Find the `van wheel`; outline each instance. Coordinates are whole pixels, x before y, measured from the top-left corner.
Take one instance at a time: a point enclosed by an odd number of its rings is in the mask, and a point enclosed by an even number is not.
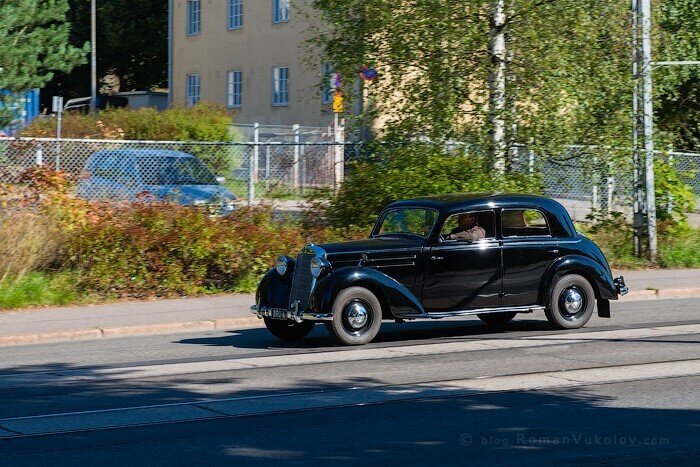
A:
[[[350,287],[340,292],[333,303],[333,320],[324,323],[332,336],[341,343],[347,345],[361,345],[369,342],[376,337],[381,326],[382,314],[380,302],[372,292],[362,287]]]
[[[589,282],[582,276],[574,274],[569,274],[558,279],[551,289],[549,303],[545,313],[548,320],[554,327],[561,329],[575,329],[583,327],[590,319],[593,313],[595,306],[595,293],[593,288]]]
[[[265,326],[271,334],[281,340],[299,340],[305,337],[313,330],[316,323],[315,321],[304,321],[300,323],[288,320],[277,320],[266,317],[264,319]]]

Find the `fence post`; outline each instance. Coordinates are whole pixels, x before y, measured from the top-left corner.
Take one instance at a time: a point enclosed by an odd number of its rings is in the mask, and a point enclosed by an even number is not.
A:
[[[535,155],[534,150],[530,148],[529,150],[528,148],[528,171],[530,176],[534,175]]]
[[[299,157],[300,153],[299,149],[300,135],[299,124],[294,124],[292,128],[294,135],[294,143],[295,141],[293,156],[292,179],[292,186],[294,190],[299,189]]]
[[[342,145],[344,137],[344,121],[340,124],[338,113],[335,113],[334,136],[334,142],[337,143],[334,147],[334,188],[337,192],[342,184],[344,176],[344,162],[343,145]]]
[[[257,182],[259,177],[259,154],[260,132],[260,125],[256,122],[254,125],[254,144],[255,142],[254,151],[254,158],[253,162],[254,168],[254,182]]]
[[[271,151],[269,143],[266,147],[265,162],[265,188],[266,192],[269,191],[270,166],[270,163]]]
[[[248,205],[251,206],[253,202],[255,195],[255,189],[254,172],[255,170],[253,160],[253,153],[255,150],[255,146],[253,146],[253,152],[248,151],[248,163],[249,167],[248,176]]]
[[[36,165],[41,167],[42,165],[43,167],[43,151],[41,143],[38,143],[36,148],[35,155]]]
[[[594,213],[600,210],[599,193],[599,182],[598,161],[597,157],[593,157],[593,175],[592,179],[593,181],[592,204],[592,210]]]
[[[615,179],[612,173],[612,167],[610,161],[607,164],[608,177],[607,178],[607,206],[608,214],[612,214],[613,210],[613,199],[615,184]]]

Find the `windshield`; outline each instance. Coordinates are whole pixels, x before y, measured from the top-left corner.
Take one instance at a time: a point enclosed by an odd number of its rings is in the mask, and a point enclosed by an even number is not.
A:
[[[146,157],[138,157],[137,162],[138,168],[143,178],[145,184],[150,185],[217,185],[216,179],[206,166],[198,159],[190,157],[148,156]]]
[[[381,219],[377,230],[376,236],[392,235],[410,235],[414,236],[427,237],[430,233],[437,219],[438,213],[432,209],[407,207],[390,210],[385,213]]]

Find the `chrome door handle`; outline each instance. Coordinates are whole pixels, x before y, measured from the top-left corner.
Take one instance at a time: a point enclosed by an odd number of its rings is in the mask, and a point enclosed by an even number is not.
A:
[[[557,254],[559,253],[559,249],[551,249],[547,251],[549,252],[547,253],[553,254]]]
[[[445,258],[441,256],[431,256],[430,259],[434,261],[441,260],[442,260]]]

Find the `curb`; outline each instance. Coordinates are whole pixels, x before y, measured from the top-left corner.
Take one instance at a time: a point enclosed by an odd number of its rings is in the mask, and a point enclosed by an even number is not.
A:
[[[221,330],[237,330],[263,328],[262,320],[254,316],[249,317],[223,318],[208,320],[153,324],[146,325],[83,329],[18,335],[0,336],[0,347],[102,339],[102,338],[110,338],[172,334],[190,332]],[[643,301],[700,297],[700,287],[694,288],[664,289],[660,290],[654,289],[632,291],[622,298],[622,301]]]
[[[237,329],[258,328],[262,326],[259,318],[252,316],[251,317],[231,318],[185,322],[103,328],[83,329],[32,334],[0,336],[0,347],[33,344],[65,342],[108,338],[165,334],[172,334],[188,332],[207,331],[222,329],[232,330]]]

